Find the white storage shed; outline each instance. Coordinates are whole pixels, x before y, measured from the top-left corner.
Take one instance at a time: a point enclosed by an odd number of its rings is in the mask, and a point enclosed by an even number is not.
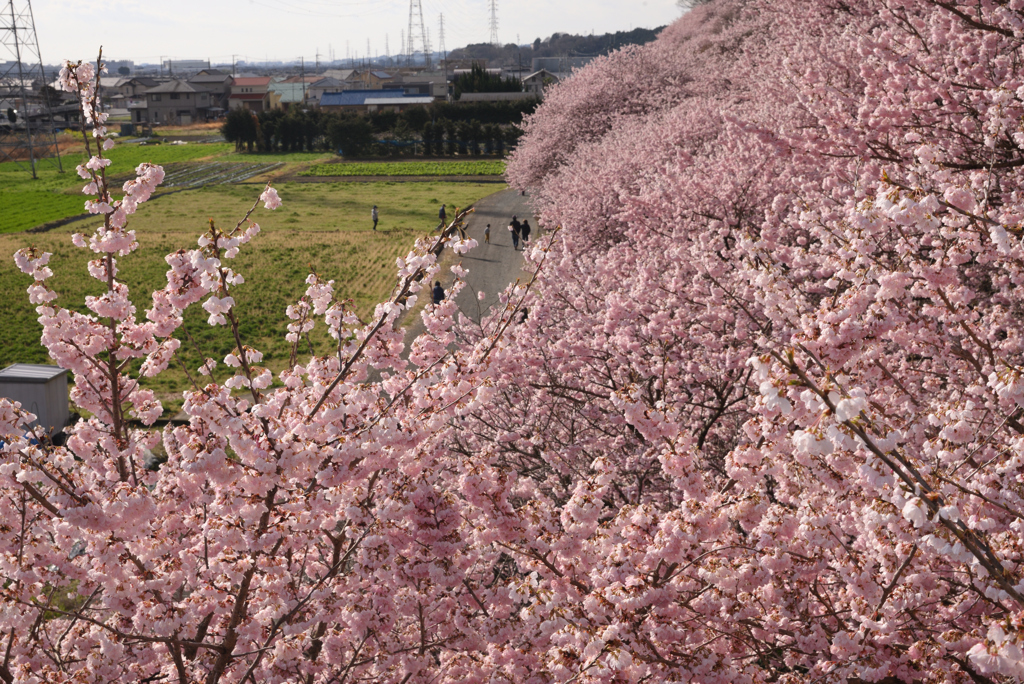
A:
[[[55,366],[31,364],[13,364],[0,371],[0,396],[20,402],[23,409],[37,415],[37,424],[42,426],[51,438],[55,437],[67,424],[69,417],[67,375],[70,371]]]

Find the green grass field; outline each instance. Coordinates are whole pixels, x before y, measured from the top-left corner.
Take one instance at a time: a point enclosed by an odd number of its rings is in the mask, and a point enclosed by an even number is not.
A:
[[[300,175],[326,177],[365,176],[399,177],[406,176],[497,176],[504,173],[504,162],[491,160],[327,163],[334,155],[322,152],[272,153],[251,154],[235,152],[233,145],[226,143],[206,143],[145,145],[121,143],[105,154],[113,161],[108,171],[118,184],[133,176],[134,167],[144,162],[177,167],[201,165],[217,162],[242,162],[262,164],[284,163],[267,178],[300,171]],[[49,160],[40,162],[37,169],[38,178],[34,180],[24,166],[11,162],[0,163],[0,205],[6,210],[0,214],[0,234],[19,232],[56,220],[83,214],[85,197],[80,193],[84,182],[75,171],[76,165],[87,160],[83,145],[62,157],[64,172],[60,173]]]
[[[504,174],[505,166],[503,161],[425,161],[413,162],[359,162],[328,164],[316,164],[300,174],[306,176],[460,176],[499,175]]]
[[[324,182],[320,183],[284,183],[278,187],[284,205],[273,213],[260,208],[253,217],[264,230],[231,264],[247,281],[233,293],[242,319],[243,341],[265,352],[265,364],[277,372],[287,363],[290,348],[284,339],[286,323],[285,308],[302,295],[310,266],[327,279],[336,279],[336,289],[343,297],[353,299],[360,317],[369,317],[375,304],[388,295],[395,281],[395,259],[406,254],[416,238],[436,226],[437,207],[442,203],[464,207],[497,190],[495,184],[374,182],[362,184]],[[185,191],[156,198],[141,206],[129,226],[137,231],[141,249],[119,261],[119,277],[130,287],[139,318],[144,317],[151,291],[164,286],[167,266],[162,257],[181,248],[191,248],[211,218],[221,227],[233,226],[259,194],[258,186],[224,186]],[[87,275],[86,263],[93,254],[70,245],[70,234],[93,229],[98,220],[85,220],[43,233],[0,234],[0,290],[6,294],[0,306],[6,323],[0,330],[0,368],[14,362],[49,363],[47,352],[39,343],[41,328],[24,291],[31,281],[15,267],[11,256],[18,248],[32,245],[53,253],[50,264],[56,274],[49,283],[61,295],[56,304],[84,312],[84,296],[101,294],[102,285]],[[207,356],[220,360],[233,347],[227,327],[210,328],[199,304],[186,311],[185,327],[202,348],[202,355],[188,343],[182,346],[182,358],[192,370]],[[147,384],[159,393],[169,411],[178,409],[187,382],[183,372],[174,366]],[[370,209],[376,203],[381,216],[377,232],[371,230]],[[326,340],[320,324],[313,339]]]
[[[0,234],[22,231],[47,222],[84,213],[83,203],[87,198],[80,193],[85,182],[76,174],[75,167],[88,159],[83,150],[62,156],[63,174],[47,159],[37,165],[37,179],[33,179],[25,167],[14,162],[0,163],[0,205],[6,210],[0,213]],[[193,160],[226,153],[233,150],[233,145],[224,144],[182,145],[152,145],[122,144],[105,153],[112,161],[111,172],[117,176],[129,176],[137,165],[144,162],[160,164]]]

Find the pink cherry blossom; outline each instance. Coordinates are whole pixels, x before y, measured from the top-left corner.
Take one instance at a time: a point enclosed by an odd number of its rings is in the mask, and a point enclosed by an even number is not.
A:
[[[266,208],[271,210],[275,209],[281,205],[281,201],[276,190],[268,185],[268,186],[260,196],[260,200],[264,202]]]
[[[75,378],[71,399],[91,417],[70,427],[63,447],[24,435],[33,416],[0,400],[0,566],[4,574],[2,675],[12,681],[424,682],[747,682],[1012,682],[1020,679],[1024,623],[1020,480],[1024,475],[1024,378],[1021,122],[1024,117],[1021,2],[716,0],[699,4],[650,43],[603,56],[546,92],[508,166],[508,181],[529,191],[544,233],[524,258],[528,277],[508,286],[479,324],[457,310],[466,270],[456,263],[447,300],[421,309],[423,332],[409,342],[396,324],[439,273],[465,214],[398,260],[393,294],[361,322],[325,272],[310,274],[305,294],[281,313],[291,358],[265,358],[246,336],[234,289],[257,286],[223,265],[239,250],[259,248],[248,214],[229,232],[211,226],[193,247],[168,255],[167,283],[140,319],[118,274],[137,247],[130,212],[159,181],[155,169],[137,169],[138,185],[112,197],[102,169],[82,168],[108,212],[88,239],[104,289],[80,309],[57,307],[47,255],[28,249],[15,256],[38,310],[46,349]],[[228,326],[231,347],[203,350],[183,399],[184,422],[148,430],[163,410],[144,379],[175,363],[187,309],[201,302],[212,323]],[[65,62],[60,82],[83,97],[83,119],[104,139],[93,67]],[[269,186],[262,199],[269,209],[281,200]]]

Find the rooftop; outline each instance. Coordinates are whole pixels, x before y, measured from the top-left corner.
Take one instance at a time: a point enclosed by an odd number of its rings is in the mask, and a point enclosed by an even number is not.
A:
[[[145,94],[180,93],[193,93],[198,91],[187,82],[176,78],[175,80],[169,81],[148,89]]]
[[[323,76],[328,77],[336,78],[343,81],[348,79],[358,74],[358,71],[354,69],[329,69],[324,71]]]
[[[332,77],[324,77],[317,80],[310,84],[310,87],[320,88],[329,87],[337,87],[346,85],[344,82]]]
[[[388,98],[405,98],[404,90],[398,89],[378,89],[374,90],[364,89],[359,90],[351,90],[333,93],[325,93],[321,96],[320,103],[321,106],[365,106],[367,98],[381,99]]]
[[[139,85],[150,87],[158,85],[160,82],[153,78],[141,76],[125,79],[125,83],[131,83],[133,82]]]
[[[69,372],[67,369],[63,369],[58,366],[16,363],[9,366],[0,371],[0,382],[19,382],[44,383]]]
[[[223,83],[231,80],[231,75],[224,73],[218,73],[214,74],[206,73],[200,73],[188,79],[192,83]]]
[[[270,91],[280,94],[282,103],[287,103],[302,102],[305,95],[306,86],[302,83],[294,83],[282,82],[271,84],[269,88]]]
[[[434,98],[430,96],[406,96],[404,97],[387,97],[379,98],[367,97],[364,101],[364,105],[376,105],[380,106],[393,105],[433,104]]]
[[[271,77],[235,77],[232,84],[236,86],[268,86],[271,81]]]

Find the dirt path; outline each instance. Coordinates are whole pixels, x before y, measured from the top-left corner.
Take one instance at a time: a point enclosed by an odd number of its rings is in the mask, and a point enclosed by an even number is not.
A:
[[[525,283],[531,275],[522,271],[522,252],[513,250],[511,235],[507,228],[513,215],[517,215],[520,221],[528,218],[532,229],[531,240],[538,238],[537,223],[528,197],[520,196],[516,190],[503,190],[482,199],[475,204],[475,210],[467,221],[467,234],[478,241],[479,246],[461,257],[448,252],[441,256],[445,267],[441,273],[441,282],[446,291],[454,278],[448,267],[460,261],[467,272],[467,285],[456,301],[461,312],[478,322],[491,306],[498,303],[498,295],[510,283],[520,277]],[[406,345],[424,330],[422,320],[418,314],[407,321]],[[491,244],[484,242],[484,230],[487,223],[491,224]],[[430,298],[430,290],[426,287],[421,296]],[[482,290],[486,295],[484,300],[478,300],[477,295]]]

